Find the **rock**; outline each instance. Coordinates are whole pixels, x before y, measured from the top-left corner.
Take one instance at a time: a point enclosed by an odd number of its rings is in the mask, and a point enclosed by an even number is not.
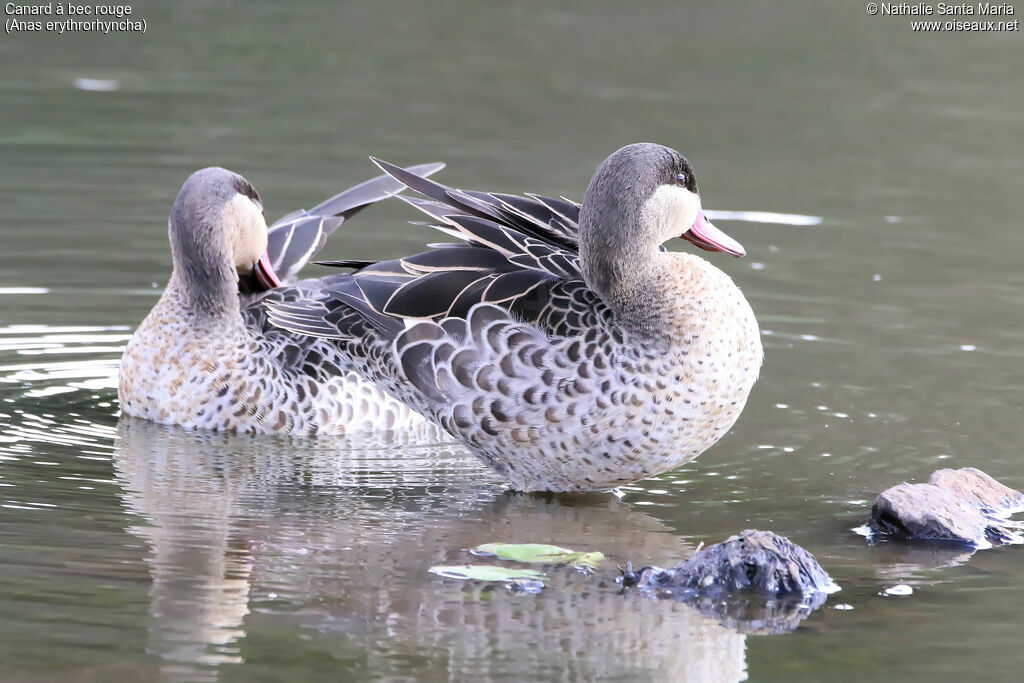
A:
[[[747,632],[783,632],[791,630],[812,611],[824,603],[827,594],[839,589],[810,553],[792,542],[769,531],[747,530],[722,542],[700,550],[691,557],[669,569],[648,566],[634,573],[628,565],[621,582],[661,597],[673,597],[688,603],[728,626]]]
[[[909,484],[904,482],[885,491],[878,496],[873,506],[869,528],[876,533],[921,540],[944,540],[976,545],[984,541],[988,524],[979,507],[957,499],[954,495],[932,484]]]
[[[688,559],[667,570],[651,567],[644,568],[637,574],[635,585],[641,588],[692,588],[710,592],[749,590],[772,596],[813,592],[832,592],[836,586],[810,553],[792,542],[769,531],[747,530],[722,542],[700,550]]]
[[[905,482],[887,489],[878,496],[873,506],[868,527],[872,533],[908,540],[941,541],[966,545],[976,548],[1022,542],[1021,524],[1007,519],[1010,513],[1024,509],[1024,494],[1003,485],[977,468],[936,470],[927,483],[911,484]]]
[[[1012,512],[1024,509],[1024,493],[1011,489],[975,467],[974,468],[944,469],[937,470],[930,475],[929,483],[947,491],[960,500],[972,502],[981,508],[997,512]]]

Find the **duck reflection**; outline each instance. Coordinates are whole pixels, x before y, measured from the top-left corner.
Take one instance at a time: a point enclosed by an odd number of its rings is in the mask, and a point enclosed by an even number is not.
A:
[[[334,660],[331,671],[337,676],[342,659],[359,656],[358,670],[388,677],[430,672],[430,678],[460,680],[466,678],[592,679],[630,677],[681,680],[728,681],[745,679],[745,636],[678,602],[639,599],[619,592],[613,565],[588,578],[568,569],[550,569],[546,588],[539,595],[517,595],[498,587],[442,579],[427,572],[429,566],[472,561],[464,549],[486,542],[543,542],[606,553],[612,564],[641,556],[663,562],[687,556],[694,551],[660,522],[605,494],[569,497],[509,494],[463,449],[409,437],[303,440],[190,432],[125,418],[119,426],[114,464],[126,507],[147,521],[129,530],[148,542],[151,573],[149,651],[167,661],[167,675],[215,678],[220,666],[258,660],[264,649],[254,644],[276,639],[276,657],[288,656],[288,643],[312,640]]]

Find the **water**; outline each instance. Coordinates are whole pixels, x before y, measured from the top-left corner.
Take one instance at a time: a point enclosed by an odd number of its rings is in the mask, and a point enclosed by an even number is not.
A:
[[[642,11],[610,2],[588,3],[585,11],[532,2],[479,8],[471,2],[275,3],[134,3],[150,28],[141,35],[6,36],[0,47],[0,471],[0,678],[15,680],[590,679],[681,680],[1017,680],[1024,627],[1019,548],[964,553],[867,545],[851,530],[865,520],[876,492],[903,479],[922,481],[936,467],[977,465],[1016,489],[1024,486],[1018,442],[1024,398],[1024,282],[1018,201],[1024,144],[1020,33],[911,33],[905,17],[869,17],[858,4],[805,2],[743,4],[651,3]],[[708,208],[812,217],[798,220],[724,214],[719,222],[749,250],[747,260],[711,257],[744,287],[764,330],[767,362],[743,417],[729,436],[686,468],[611,495],[560,498],[508,495],[488,472],[453,444],[415,444],[402,439],[302,440],[196,434],[117,418],[116,361],[130,333],[154,302],[169,273],[165,215],[182,180],[195,168],[217,163],[242,172],[259,188],[272,219],[371,175],[367,154],[403,163],[446,160],[445,181],[458,186],[580,196],[595,165],[618,145],[652,139],[680,148],[694,162]],[[613,563],[667,564],[746,527],[769,528],[809,548],[844,589],[787,636],[744,635],[679,604],[618,596],[611,564],[591,579],[565,570],[537,596],[464,585],[429,574],[430,565],[466,562],[465,548],[489,541],[536,541],[605,552]],[[333,240],[331,257],[401,255],[430,240],[399,202],[368,211]]]

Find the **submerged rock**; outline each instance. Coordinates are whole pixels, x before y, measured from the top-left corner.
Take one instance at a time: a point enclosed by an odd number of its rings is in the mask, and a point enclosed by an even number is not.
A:
[[[977,468],[939,469],[931,475],[928,483],[915,484],[901,483],[882,492],[874,503],[868,525],[871,535],[883,535],[909,540],[944,541],[978,548],[1022,542],[1022,524],[1008,519],[1011,513],[1024,510],[1024,494],[1005,486]]]
[[[686,602],[728,626],[747,632],[782,632],[793,630],[805,616],[825,602],[828,593],[838,591],[838,587],[810,553],[792,542],[769,531],[747,530],[722,542],[700,550],[690,558],[668,569],[648,566],[635,572],[628,566],[622,578],[623,586],[633,586],[661,597],[672,597]]]

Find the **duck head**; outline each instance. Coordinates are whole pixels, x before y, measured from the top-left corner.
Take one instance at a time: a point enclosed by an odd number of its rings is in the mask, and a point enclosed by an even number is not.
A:
[[[653,143],[636,143],[617,150],[598,167],[586,191],[580,210],[580,254],[585,278],[599,293],[629,280],[630,273],[636,273],[655,256],[660,245],[674,237],[680,237],[705,250],[722,252],[739,257],[746,255],[742,245],[714,226],[704,215],[693,167],[686,158],[673,149]]]
[[[693,168],[689,161],[677,151],[659,144],[639,143],[623,147],[608,157],[597,169],[588,187],[581,207],[580,224],[589,224],[590,232],[608,233],[607,238],[625,244],[637,240],[657,246],[674,237],[681,237],[708,251],[718,251],[741,257],[746,255],[742,245],[714,226],[704,214]]]
[[[173,204],[169,219],[169,236],[176,275],[199,305],[215,308],[237,291],[240,285],[244,289],[269,289],[280,284],[267,255],[267,229],[260,197],[250,182],[239,174],[219,167],[210,167],[195,172],[186,180]]]

